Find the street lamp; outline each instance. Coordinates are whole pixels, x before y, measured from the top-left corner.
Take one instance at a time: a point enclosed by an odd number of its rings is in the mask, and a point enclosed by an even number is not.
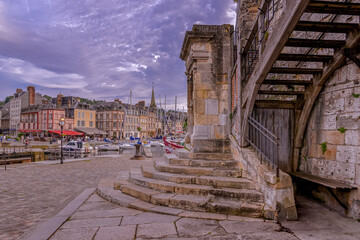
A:
[[[63,132],[63,127],[65,123],[65,119],[63,118],[64,117],[60,118],[59,124],[61,128],[61,137],[60,135],[61,139],[61,157],[60,161],[61,159],[60,163],[63,164],[63,136],[62,138]]]

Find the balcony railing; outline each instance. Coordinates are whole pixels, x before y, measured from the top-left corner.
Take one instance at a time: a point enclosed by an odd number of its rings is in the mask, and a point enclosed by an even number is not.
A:
[[[242,63],[243,81],[246,81],[248,77],[252,72],[259,58],[259,54],[264,41],[266,41],[268,37],[269,33],[269,27],[271,22],[274,18],[275,14],[275,0],[264,0],[254,23],[254,25],[250,33],[246,43],[243,49],[241,54],[243,59]]]

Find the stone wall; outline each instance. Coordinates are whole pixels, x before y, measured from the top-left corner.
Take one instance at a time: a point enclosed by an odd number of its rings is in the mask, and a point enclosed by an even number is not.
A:
[[[311,115],[307,128],[304,145],[302,149],[299,170],[315,175],[356,185],[360,188],[360,69],[355,63],[348,61],[346,65],[337,70],[328,82],[319,97]],[[349,193],[346,192],[342,193],[348,195],[345,199],[350,207],[348,214],[354,218],[360,219],[360,190],[354,190]],[[333,207],[338,208],[338,204],[334,202],[329,194],[321,189],[314,189],[313,194]]]
[[[252,180],[255,184],[255,188],[264,194],[265,207],[264,209],[265,217],[267,218],[279,220],[297,220],[297,212],[295,203],[293,185],[291,177],[288,174],[281,171],[278,178],[276,176],[276,171],[263,164],[261,164],[259,156],[250,148],[244,148],[239,146],[234,138],[230,137],[232,152],[234,158],[240,162],[240,169],[242,169],[242,177]]]

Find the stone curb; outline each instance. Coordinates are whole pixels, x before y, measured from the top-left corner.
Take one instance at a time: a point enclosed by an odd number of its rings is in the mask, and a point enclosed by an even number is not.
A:
[[[148,212],[164,214],[182,217],[188,217],[202,219],[207,219],[223,221],[225,220],[236,221],[249,221],[253,222],[257,221],[260,222],[264,222],[264,220],[260,218],[256,218],[236,216],[215,213],[191,211],[168,207],[160,206],[145,202],[133,197],[123,193],[121,191],[117,190],[112,187],[108,186],[99,186],[96,191],[100,196],[109,201],[120,206]]]
[[[18,240],[45,240],[49,239],[66,220],[82,205],[85,200],[89,198],[89,196],[95,192],[95,187],[86,189],[79,195],[73,200],[55,216],[49,220],[36,226],[34,230],[33,229],[30,233],[26,233],[26,232],[19,237]]]

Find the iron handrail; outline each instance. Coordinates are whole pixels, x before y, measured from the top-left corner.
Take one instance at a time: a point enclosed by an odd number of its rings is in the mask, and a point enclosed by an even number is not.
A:
[[[276,167],[276,176],[279,177],[279,165],[278,154],[279,138],[259,122],[252,117],[250,115],[248,119],[249,127],[249,133],[246,138],[246,140],[261,156],[260,160],[262,164],[262,158],[265,158],[270,166],[270,163],[274,169]]]

